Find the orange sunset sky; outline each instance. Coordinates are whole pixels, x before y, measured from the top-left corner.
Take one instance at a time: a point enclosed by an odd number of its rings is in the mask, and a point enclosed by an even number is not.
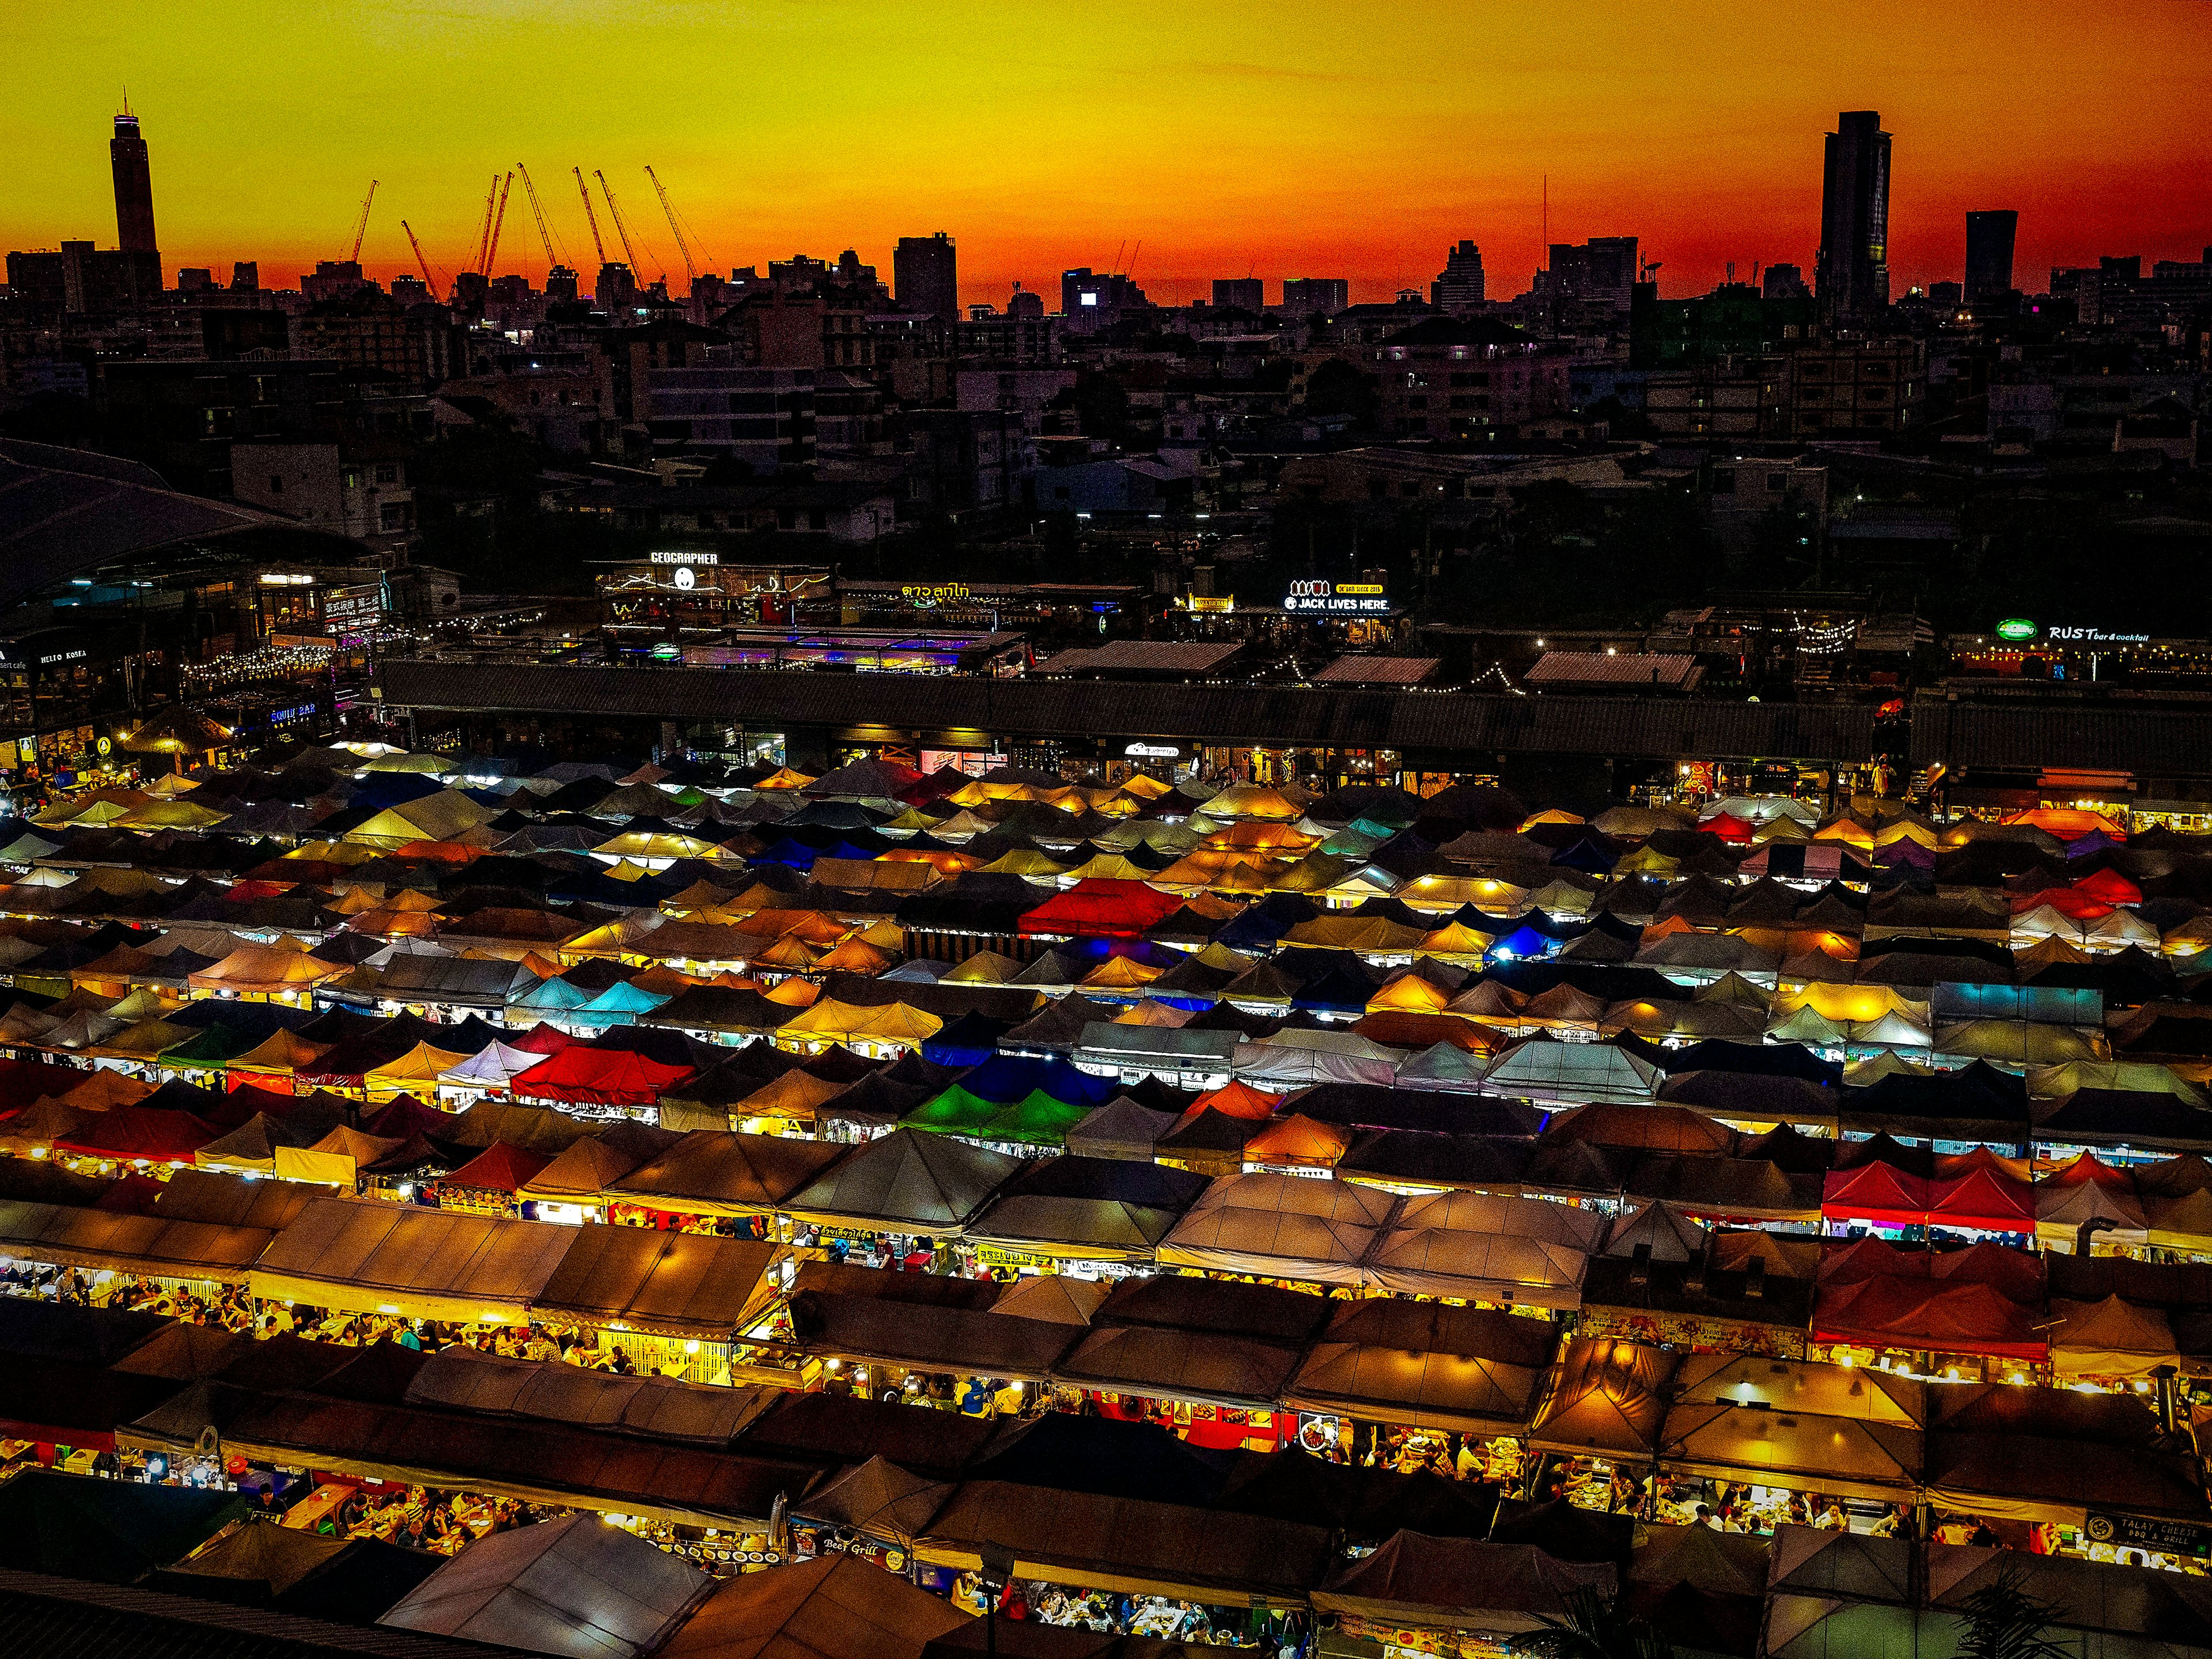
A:
[[[399,220],[410,220],[442,276],[470,261],[488,175],[523,161],[538,180],[556,232],[589,282],[590,246],[568,168],[605,168],[643,243],[641,276],[683,269],[641,167],[653,163],[718,269],[854,246],[888,278],[893,239],[945,228],[958,239],[963,299],[1002,299],[1016,278],[1056,298],[1060,269],[1122,262],[1158,301],[1198,296],[1216,276],[1346,276],[1359,300],[1427,283],[1457,237],[1480,243],[1493,299],[1522,292],[1540,260],[1541,182],[1548,175],[1553,240],[1637,234],[1668,295],[1702,292],[1726,263],[1814,262],[1823,135],[1840,108],[1877,108],[1894,137],[1892,289],[1960,276],[1967,209],[2018,208],[2021,285],[2107,253],[2194,259],[2212,239],[2212,6],[2203,0],[2101,0],[2094,7],[2029,8],[1994,0],[1790,4],[1604,0],[1545,4],[1342,0],[1141,7],[919,0],[384,0],[322,5],[289,0],[56,0],[11,21],[0,64],[0,240],[9,248],[115,238],[105,139],[123,82],[146,126],[165,264],[174,268],[258,258],[264,286],[289,286],[319,258],[343,257],[368,179],[381,180],[362,259],[378,278],[412,267]],[[546,261],[517,185],[496,267],[542,280]]]

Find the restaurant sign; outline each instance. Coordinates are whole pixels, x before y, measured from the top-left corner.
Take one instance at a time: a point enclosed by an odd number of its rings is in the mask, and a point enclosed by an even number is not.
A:
[[[2001,638],[2008,641],[2021,642],[2033,639],[2038,632],[2038,625],[2031,619],[2014,617],[2002,620],[1996,624],[1994,631]]]
[[[1362,582],[1335,583],[1321,580],[1299,580],[1291,583],[1283,605],[1285,611],[1337,615],[1387,615],[1390,608],[1386,588],[1382,583]]]
[[[963,582],[931,585],[904,585],[900,589],[900,597],[918,609],[932,609],[942,605],[964,602],[971,597],[969,586]]]
[[[2187,1522],[2091,1511],[2086,1517],[2085,1534],[2090,1542],[2140,1549],[2157,1553],[2185,1555],[2201,1559],[2212,1559],[2212,1528]]]

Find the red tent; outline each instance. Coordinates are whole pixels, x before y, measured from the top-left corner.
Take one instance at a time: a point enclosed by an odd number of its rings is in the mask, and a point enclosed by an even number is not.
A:
[[[501,1036],[498,1040],[508,1048],[532,1053],[550,1055],[574,1044],[581,1039],[541,1021],[525,1032],[512,1036]]]
[[[1049,935],[1096,938],[1138,938],[1181,908],[1183,900],[1139,880],[1089,877],[1019,918],[1018,933],[1026,937]]]
[[[2011,902],[2012,913],[2017,916],[2046,905],[2071,920],[2078,921],[2095,921],[2111,914],[2114,907],[2094,895],[2076,888],[2051,888],[2032,893],[2014,895]]]
[[[137,1106],[123,1106],[88,1115],[77,1131],[55,1143],[58,1150],[105,1158],[190,1163],[195,1152],[223,1133],[222,1128],[186,1112]]]
[[[2074,890],[2089,895],[2114,908],[2138,904],[2143,896],[2141,888],[2115,870],[2107,867],[2072,884]]]
[[[1825,1176],[1821,1209],[1824,1219],[1857,1220],[1886,1226],[1920,1225],[1927,1223],[1929,1182],[1924,1178],[1878,1162],[1848,1170],[1831,1170]]]
[[[426,1104],[411,1095],[401,1094],[362,1121],[362,1132],[379,1138],[403,1139],[416,1133],[437,1135],[449,1133],[454,1121],[454,1115]]]
[[[2033,1233],[2035,1230],[2035,1212],[2032,1186],[1984,1168],[1948,1180],[1940,1179],[1929,1183],[1928,1222],[1934,1225],[2009,1233]]]
[[[58,1097],[84,1082],[88,1073],[75,1067],[28,1060],[0,1059],[0,1113],[15,1110],[43,1097]]]
[[[502,1141],[496,1141],[446,1177],[445,1185],[477,1190],[512,1192],[542,1171],[552,1160],[550,1156],[538,1154]]]
[[[1985,1285],[2021,1306],[2039,1307],[2045,1298],[2045,1268],[2040,1256],[1987,1240],[1964,1249],[1936,1253],[1926,1258],[1929,1272],[1936,1280]]]
[[[1976,1353],[2033,1361],[2047,1359],[2047,1342],[2034,1330],[2030,1313],[1986,1284],[1941,1282],[1911,1277],[1879,1277],[1842,1288],[1820,1291],[1811,1330],[1815,1341],[1956,1353]]]
[[[1231,1116],[1259,1121],[1271,1118],[1282,1096],[1263,1092],[1240,1080],[1232,1080],[1229,1085],[1200,1095],[1192,1103],[1191,1116],[1199,1109],[1210,1108]]]
[[[663,1093],[692,1074],[692,1067],[665,1064],[629,1051],[602,1049],[575,1043],[516,1076],[510,1085],[515,1096],[562,1102],[638,1107],[655,1105]]]
[[[1755,827],[1750,821],[1727,812],[1720,812],[1701,820],[1697,827],[1728,843],[1747,845],[1753,842]]]

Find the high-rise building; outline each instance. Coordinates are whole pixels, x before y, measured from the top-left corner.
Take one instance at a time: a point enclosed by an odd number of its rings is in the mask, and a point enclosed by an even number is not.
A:
[[[1471,240],[1462,240],[1448,253],[1444,269],[1431,285],[1431,304],[1446,312],[1472,311],[1480,307],[1486,301],[1486,282],[1480,249]]]
[[[1810,290],[1804,282],[1801,268],[1795,264],[1778,263],[1765,266],[1761,283],[1761,297],[1765,300],[1798,300],[1810,297]]]
[[[253,292],[258,290],[258,261],[248,260],[234,262],[230,289],[236,292]]]
[[[1639,270],[1638,237],[1592,237],[1582,245],[1553,244],[1548,247],[1547,269],[1535,273],[1530,296],[1547,330],[1564,335],[1576,335],[1613,330],[1630,317]]]
[[[1984,295],[2009,292],[2013,287],[2013,271],[2018,214],[2013,210],[1967,211],[1964,292],[1969,302]]]
[[[1348,301],[1348,280],[1340,278],[1285,278],[1283,286],[1283,309],[1297,315],[1334,315],[1346,310]]]
[[[1087,267],[1064,270],[1061,280],[1062,312],[1068,332],[1088,333],[1109,325],[1124,312],[1142,311],[1151,305],[1146,293],[1126,275],[1118,273],[1096,273]]]
[[[593,295],[599,309],[611,314],[632,305],[637,290],[634,275],[627,264],[618,261],[609,261],[602,264],[595,280]]]
[[[894,297],[902,307],[916,314],[937,317],[950,324],[959,318],[956,246],[948,234],[939,231],[928,237],[901,237],[894,247]]]
[[[1213,279],[1212,285],[1212,303],[1214,307],[1223,309],[1233,308],[1257,313],[1264,309],[1264,282],[1255,276],[1241,279]]]
[[[1877,111],[1843,112],[1837,130],[1826,139],[1821,234],[1815,269],[1815,293],[1822,320],[1832,326],[1862,327],[1878,322],[1888,307],[1887,228],[1891,167],[1892,136],[1881,130]]]
[[[131,252],[154,252],[157,247],[148,148],[140,133],[138,118],[129,112],[126,101],[125,112],[114,117],[111,158],[117,217],[118,248]]]

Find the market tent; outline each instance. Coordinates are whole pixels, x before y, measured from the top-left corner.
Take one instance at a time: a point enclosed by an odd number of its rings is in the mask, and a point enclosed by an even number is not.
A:
[[[882,1231],[927,1234],[954,1232],[975,1216],[1007,1179],[1024,1167],[1024,1160],[943,1136],[902,1128],[871,1142],[830,1170],[791,1195],[783,1208],[795,1218],[836,1226],[860,1226]]]
[[[714,1582],[678,1557],[586,1512],[477,1539],[432,1574],[376,1622],[380,1625],[575,1659],[633,1659],[655,1651]]]
[[[1248,1606],[1254,1600],[1279,1607],[1303,1606],[1308,1588],[1322,1580],[1334,1551],[1328,1528],[1137,1498],[1058,1492],[1044,1502],[1034,1486],[1000,1480],[963,1480],[930,1524],[915,1553],[923,1561],[972,1570],[985,1542],[999,1543],[1014,1552],[1016,1576],[1137,1595]]]
[[[2029,1312],[1987,1284],[1946,1282],[1908,1277],[1875,1276],[1844,1286],[1822,1285],[1816,1300],[1811,1335],[1819,1342],[1943,1353],[1976,1353],[2039,1363],[2047,1357],[2047,1344]]]
[[[2051,1334],[2051,1360],[2062,1384],[2088,1376],[2106,1380],[2131,1380],[2153,1375],[2159,1368],[2179,1364],[2174,1333],[2165,1314],[2156,1309],[2133,1305],[2115,1293],[2095,1304],[2052,1298],[2049,1311],[2060,1322]]]
[[[393,1312],[463,1322],[520,1322],[577,1237],[578,1230],[544,1224],[468,1215],[336,1196],[315,1201],[273,1241],[250,1274],[253,1294],[264,1300],[293,1300],[356,1312]]]
[[[532,1152],[503,1141],[494,1141],[476,1156],[452,1171],[444,1183],[450,1188],[472,1191],[514,1194],[551,1162],[551,1154]]]
[[[932,1595],[862,1557],[836,1553],[720,1580],[706,1599],[659,1650],[655,1659],[919,1659],[927,1644],[970,1622],[950,1601]]]
[[[1094,1109],[1066,1131],[1064,1142],[1069,1153],[1091,1158],[1115,1159],[1152,1164],[1159,1139],[1175,1126],[1176,1115],[1147,1109],[1125,1094]]]
[[[1018,931],[1024,937],[1139,938],[1180,908],[1182,898],[1144,883],[1091,878],[1076,884],[1020,917]]]
[[[1729,1396],[1692,1398],[1686,1387],[1683,1399],[1667,1412],[1657,1451],[1664,1467],[1711,1478],[1894,1501],[1911,1491],[1918,1476],[1923,1454],[1921,1431],[1916,1425],[1871,1420],[1854,1415],[1820,1415],[1801,1406],[1778,1412],[1755,1398],[1739,1402]]]
[[[1600,1213],[1537,1199],[1458,1191],[1413,1195],[1408,1198],[1375,1249],[1362,1278],[1396,1294],[1447,1297],[1556,1309],[1577,1308],[1588,1257],[1601,1244],[1607,1223]]]
[[[532,1304],[540,1317],[694,1340],[727,1340],[757,1297],[764,1273],[781,1253],[776,1246],[751,1239],[622,1226],[592,1225],[575,1229],[576,1237]]]
[[[1272,1172],[1225,1177],[1215,1182],[1161,1243],[1156,1255],[1159,1263],[1325,1284],[1354,1285],[1363,1281],[1361,1268],[1398,1206],[1394,1196],[1378,1190]]]
[[[371,1069],[362,1076],[363,1088],[373,1103],[398,1094],[432,1091],[443,1074],[469,1057],[465,1054],[436,1048],[426,1041],[418,1043],[405,1054],[387,1063]]]
[[[1516,1045],[1494,1059],[1485,1070],[1484,1091],[1534,1100],[1568,1103],[1646,1103],[1654,1097],[1663,1076],[1657,1066],[1613,1043],[1565,1042],[1535,1038]]]
[[[850,1149],[836,1144],[783,1136],[753,1135],[720,1130],[690,1131],[663,1153],[608,1185],[608,1198],[662,1212],[712,1216],[744,1216],[769,1212],[836,1164]]]
[[[1932,1504],[1968,1512],[2083,1527],[2090,1512],[2184,1521],[2200,1527],[2212,1519],[2195,1462],[2172,1446],[2147,1402],[2136,1395],[1981,1384],[1936,1391],[1923,1481]]]
[[[1092,1259],[1148,1259],[1158,1242],[1207,1188],[1205,1178],[1164,1166],[1112,1159],[1066,1157],[1032,1164],[1006,1183],[984,1212],[964,1230],[967,1239],[1028,1255]]]
[[[796,1509],[805,1518],[837,1523],[909,1549],[953,1489],[951,1482],[934,1480],[905,1468],[877,1453],[862,1463],[848,1468],[807,1495]],[[1047,1282],[1034,1278],[1024,1283]]]
[[[514,1189],[518,1198],[526,1200],[595,1206],[604,1204],[606,1187],[645,1160],[645,1148],[633,1150],[600,1135],[581,1137],[555,1156]],[[672,1139],[673,1131],[648,1130],[642,1124],[625,1124],[629,1127]]]
[[[277,1146],[272,1169],[277,1178],[353,1188],[361,1170],[398,1150],[404,1144],[402,1139],[372,1135],[341,1124],[307,1147]]]
[[[1309,1351],[1283,1399],[1293,1409],[1483,1435],[1518,1435],[1529,1421],[1557,1341],[1557,1327],[1546,1321],[1480,1310],[1385,1297],[1335,1304],[1329,1324]]]
[[[514,1078],[537,1066],[547,1056],[510,1046],[496,1039],[479,1051],[449,1067],[434,1080],[437,1083],[465,1089],[499,1090],[510,1086]]]
[[[2037,1237],[2048,1248],[2075,1249],[2080,1227],[2093,1221],[2103,1223],[2097,1234],[2112,1243],[2147,1243],[2147,1212],[2133,1174],[2085,1152],[2034,1184]]]
[[[641,1107],[655,1105],[662,1094],[679,1085],[694,1070],[688,1065],[665,1064],[627,1049],[607,1049],[576,1043],[545,1058],[540,1064],[512,1078],[510,1085],[516,1095],[565,1103]]]
[[[1619,1570],[1611,1563],[1583,1565],[1559,1561],[1536,1547],[1439,1538],[1401,1530],[1371,1553],[1337,1566],[1311,1596],[1316,1611],[1337,1614],[1339,1628],[1352,1636],[1377,1635],[1409,1627],[1500,1634],[1532,1632],[1546,1628],[1547,1620],[1565,1620],[1574,1598],[1584,1593],[1608,1598],[1616,1588]]]
[[[1571,1340],[1547,1382],[1546,1394],[1529,1436],[1529,1449],[1571,1455],[1592,1455],[1635,1460],[1648,1459],[1658,1442],[1668,1406],[1667,1388],[1680,1363],[1680,1356],[1656,1347],[1602,1337]]]
[[[195,991],[243,996],[301,995],[349,970],[345,964],[327,963],[300,950],[265,945],[242,945],[210,967],[189,974],[187,981]]]

